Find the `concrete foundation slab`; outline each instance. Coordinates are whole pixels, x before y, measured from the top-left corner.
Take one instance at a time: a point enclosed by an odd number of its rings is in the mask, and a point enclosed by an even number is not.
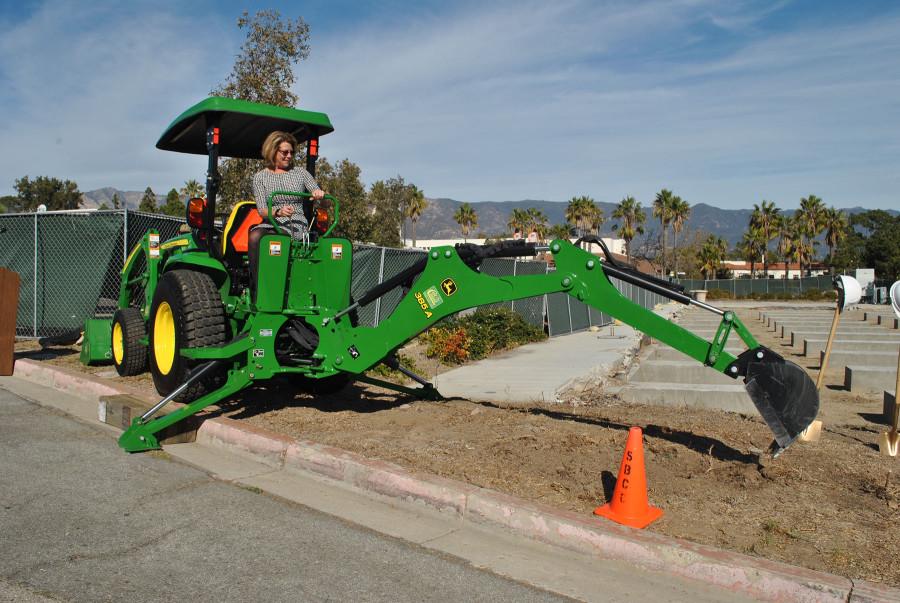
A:
[[[690,357],[685,354],[666,345],[660,345],[656,351],[648,354],[648,359],[655,360],[688,360]],[[728,353],[737,356],[747,348],[729,345],[725,349]],[[732,343],[731,337],[728,343]],[[692,358],[690,362],[695,362]]]
[[[880,315],[877,320],[877,325],[884,326],[890,329],[896,329],[900,328],[900,320],[896,316],[892,316]]]
[[[857,351],[850,351],[833,348],[829,360],[829,368],[836,368],[842,366],[854,365],[892,367],[896,367],[897,359],[897,352]],[[824,349],[820,354],[820,364],[824,356]]]
[[[748,414],[757,414],[756,409],[742,384],[724,385],[696,384],[682,384],[642,382],[626,384],[619,393],[623,400],[630,402],[666,406],[685,406],[699,408],[715,409]]]
[[[866,366],[854,364],[845,367],[845,372],[844,387],[852,393],[876,392],[891,389],[895,388],[897,375],[895,367]]]
[[[876,326],[874,331],[870,330],[848,330],[839,328],[836,333],[836,336],[847,339],[860,339],[864,338],[871,341],[890,342],[898,340],[896,335],[887,330]],[[826,339],[829,333],[829,329],[811,331],[806,329],[790,331],[781,337],[790,340],[791,346],[796,347],[801,347],[804,339]]]
[[[900,347],[900,337],[893,341],[874,341],[866,339],[844,339],[837,336],[833,342],[832,347],[850,351],[854,350],[863,351],[867,350],[888,352],[896,350]],[[828,339],[822,338],[820,339],[804,339],[802,347],[804,356],[809,357],[813,357],[818,355],[825,349]]]
[[[703,365],[691,359],[684,360],[661,360],[655,359],[643,361],[629,376],[628,382],[662,382],[692,384],[716,384],[731,385],[738,382],[718,371]]]
[[[883,391],[883,418],[886,423],[890,424],[893,420],[894,409],[896,402],[896,394],[892,391]]]

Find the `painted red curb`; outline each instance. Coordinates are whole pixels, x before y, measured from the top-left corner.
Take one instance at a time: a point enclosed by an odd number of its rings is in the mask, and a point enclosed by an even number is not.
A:
[[[560,510],[454,480],[414,472],[385,461],[369,459],[342,449],[289,437],[227,418],[221,417],[204,421],[198,429],[197,442],[229,450],[274,467],[306,471],[386,496],[425,504],[470,520],[502,526],[537,540],[606,559],[622,561],[653,571],[698,581],[763,600],[777,602],[816,602],[825,601],[867,603],[878,601],[900,601],[899,589],[757,558],[623,526],[601,519]],[[74,394],[111,395],[122,393],[137,394],[120,384],[112,385],[97,377],[73,374],[59,367],[43,366],[34,361],[20,360],[16,364],[16,376]]]

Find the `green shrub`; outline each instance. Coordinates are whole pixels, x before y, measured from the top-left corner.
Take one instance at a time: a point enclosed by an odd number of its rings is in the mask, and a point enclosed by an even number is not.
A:
[[[707,299],[710,300],[735,299],[731,291],[724,289],[713,288],[708,290],[707,295]]]
[[[430,357],[438,357],[441,361],[455,364],[486,357],[493,353],[528,343],[543,340],[546,336],[541,329],[527,323],[521,315],[506,309],[479,310],[461,318],[449,319],[425,333],[424,337],[427,345],[426,355]]]

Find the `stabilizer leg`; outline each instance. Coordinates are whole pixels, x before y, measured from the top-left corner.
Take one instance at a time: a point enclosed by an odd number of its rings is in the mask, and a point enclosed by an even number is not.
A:
[[[223,386],[202,396],[196,400],[173,412],[157,418],[152,418],[152,414],[166,403],[172,397],[177,394],[178,390],[158,404],[144,415],[133,420],[132,424],[120,437],[118,441],[120,447],[129,452],[141,452],[161,448],[155,434],[167,427],[195,414],[208,406],[216,403],[240,391],[250,383],[248,375],[242,371],[229,371],[228,378]],[[198,373],[192,378],[197,378],[203,373]],[[185,385],[189,385],[190,379]]]

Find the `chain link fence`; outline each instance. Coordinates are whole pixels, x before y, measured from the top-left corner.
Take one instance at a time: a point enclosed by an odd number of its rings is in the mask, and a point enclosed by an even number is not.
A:
[[[16,333],[18,337],[42,337],[58,335],[82,328],[84,319],[95,316],[111,316],[117,306],[120,272],[129,253],[149,229],[156,229],[164,241],[177,235],[185,219],[128,210],[29,213],[25,214],[0,214],[0,265],[19,273],[21,280]],[[612,318],[563,293],[553,294],[492,304],[487,307],[503,307],[521,314],[528,323],[544,330],[552,337],[612,323]],[[422,251],[358,245],[354,248],[351,289],[351,295],[355,298],[410,266],[426,254]],[[481,271],[493,276],[544,274],[553,269],[545,262],[502,258],[484,260]],[[376,326],[395,310],[405,293],[398,288],[358,310],[359,324]],[[650,308],[667,300],[642,289],[612,279],[621,293],[642,306]]]
[[[530,324],[544,330],[551,336],[563,335],[587,329],[593,326],[604,326],[612,323],[613,318],[563,293],[545,295],[490,304],[481,307],[489,309],[504,308],[518,313]],[[377,284],[394,276],[426,255],[422,251],[363,246],[358,246],[354,248],[351,294],[356,299]],[[480,272],[497,277],[531,274],[544,274],[553,271],[547,262],[504,258],[488,258],[481,264]],[[359,325],[376,326],[392,313],[402,298],[402,292],[398,289],[359,310]],[[659,295],[612,278],[613,283],[623,295],[641,306],[652,309],[655,305],[670,301]]]
[[[131,249],[150,228],[157,229],[163,239],[174,236],[185,219],[125,210],[108,211],[68,211],[21,214],[0,214],[0,265],[18,273],[21,279],[16,335],[20,337],[41,337],[57,335],[81,328],[86,317],[111,315],[117,304],[120,272]]]
[[[833,278],[829,275],[795,279],[712,279],[708,280],[696,279],[680,279],[675,282],[684,286],[686,290],[710,290],[715,289],[727,291],[734,297],[745,297],[753,295],[771,294],[788,295],[799,295],[807,291],[814,290],[824,291],[833,289]]]

